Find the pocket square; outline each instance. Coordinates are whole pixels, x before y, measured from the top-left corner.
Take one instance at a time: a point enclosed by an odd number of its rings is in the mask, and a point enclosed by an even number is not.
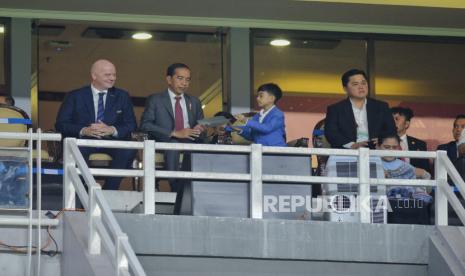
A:
[[[116,113],[118,114],[122,113],[122,110],[117,110]]]

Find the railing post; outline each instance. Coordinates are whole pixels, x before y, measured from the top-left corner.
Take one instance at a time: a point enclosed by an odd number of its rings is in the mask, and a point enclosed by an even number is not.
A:
[[[69,171],[70,167],[74,169],[76,167],[76,163],[72,155],[70,148],[72,144],[76,146],[76,138],[64,138],[63,163],[64,176],[63,181],[63,200],[64,200],[63,204],[64,208],[71,209],[75,209],[75,189],[72,182]]]
[[[359,201],[360,217],[361,223],[371,223],[371,216],[370,218],[371,210],[370,187],[369,180],[370,176],[369,153],[369,148],[359,148],[358,166],[359,188]]]
[[[437,156],[435,162],[435,175],[437,186],[436,184],[435,199],[435,225],[448,225],[448,203],[447,198],[445,192],[441,189],[450,189],[447,180],[447,171],[444,162],[441,160],[444,158],[448,158],[446,151],[437,151]]]
[[[262,174],[262,144],[251,144],[250,165],[250,173],[251,177],[250,188],[250,217],[259,219],[263,218],[263,197]]]
[[[123,241],[124,241],[128,242],[128,238],[126,234],[122,233],[121,233],[117,236],[116,241],[116,274],[117,276],[122,275],[121,270],[128,271],[129,271],[129,267],[128,260],[124,252],[123,245],[122,246]]]
[[[155,140],[145,140],[144,143],[143,157],[144,169],[144,203],[143,201],[144,207],[144,214],[155,214]]]
[[[88,245],[88,253],[95,255],[100,254],[101,250],[101,238],[96,227],[96,221],[101,221],[101,211],[99,206],[97,202],[95,194],[97,190],[101,191],[101,187],[96,184],[88,186],[89,196],[89,201],[87,213],[88,219],[88,238],[89,236]]]

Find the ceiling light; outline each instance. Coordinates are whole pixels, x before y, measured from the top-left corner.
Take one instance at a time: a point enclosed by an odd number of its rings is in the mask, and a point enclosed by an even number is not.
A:
[[[5,30],[4,26],[1,26],[0,24],[0,33],[4,33],[5,31]]]
[[[289,40],[285,39],[275,39],[270,42],[270,45],[280,47],[282,47],[290,45],[292,43]]]
[[[150,33],[144,32],[137,32],[139,33],[134,33],[132,36],[133,39],[140,40],[146,40],[152,38],[152,35]]]

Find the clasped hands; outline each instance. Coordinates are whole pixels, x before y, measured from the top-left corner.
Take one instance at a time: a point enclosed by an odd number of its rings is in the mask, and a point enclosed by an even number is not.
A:
[[[100,139],[106,136],[110,136],[114,134],[115,132],[115,128],[107,125],[101,121],[99,121],[99,122],[91,124],[91,125],[82,129],[82,135],[96,138]]]

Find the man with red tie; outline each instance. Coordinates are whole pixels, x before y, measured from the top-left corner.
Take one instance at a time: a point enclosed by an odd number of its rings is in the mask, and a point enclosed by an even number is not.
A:
[[[141,131],[148,133],[150,138],[154,139],[158,142],[176,142],[181,143],[202,141],[205,128],[196,122],[204,117],[201,103],[199,99],[186,93],[189,87],[191,80],[191,73],[190,69],[187,65],[180,63],[174,63],[167,68],[166,78],[168,89],[160,93],[156,93],[152,95],[147,99],[145,109],[142,116],[141,123]],[[176,171],[180,169],[179,162],[180,153],[176,151],[166,151],[164,154],[165,167],[167,170]],[[172,192],[177,192],[177,196],[175,208],[175,213],[179,213],[180,203],[180,199],[182,198],[183,186],[182,182],[175,179],[169,180]],[[184,158],[183,167],[187,167],[188,158]]]

